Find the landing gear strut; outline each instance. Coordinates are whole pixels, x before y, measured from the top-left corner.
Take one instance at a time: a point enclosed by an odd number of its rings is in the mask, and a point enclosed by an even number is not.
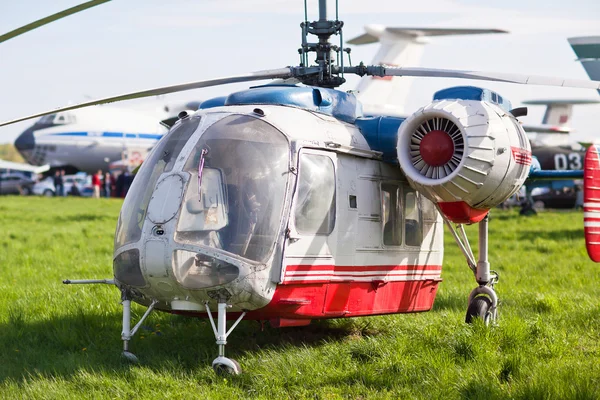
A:
[[[462,225],[458,225],[456,230],[446,218],[445,221],[453,236],[466,258],[469,266],[473,271],[477,282],[479,286],[469,293],[468,306],[465,321],[467,323],[472,323],[476,318],[481,318],[486,325],[494,324],[497,320],[498,316],[497,310],[498,304],[498,298],[493,286],[498,282],[499,278],[498,274],[490,269],[490,264],[488,260],[488,215],[484,219],[479,222],[479,257],[476,264],[475,259]]]
[[[226,309],[230,307],[224,299],[219,299],[217,307],[217,324],[216,326],[210,310],[208,301],[205,304],[206,310],[213,329],[218,347],[218,356],[212,363],[213,368],[217,374],[224,374],[237,375],[241,373],[241,369],[240,365],[236,360],[225,357],[225,346],[227,342],[227,338],[247,313],[243,312],[227,332],[226,323]]]
[[[158,301],[154,299],[144,314],[132,330],[131,327],[131,298],[124,288],[122,291],[123,319],[123,328],[121,336],[123,343],[123,349],[122,356],[128,361],[134,363],[138,363],[139,361],[135,355],[129,351],[129,342],[144,321],[150,314],[153,311],[154,307]]]
[[[488,225],[489,217],[487,216],[479,223],[479,259],[475,271],[476,280],[479,286],[472,291],[469,296],[469,304],[466,317],[465,322],[470,323],[476,318],[481,318],[486,325],[497,322],[497,311],[498,299],[493,286],[498,282],[498,274],[490,270],[490,264],[488,260]]]
[[[129,351],[129,342],[138,330],[142,324],[154,309],[155,305],[159,302],[157,300],[153,300],[137,324],[131,330],[131,293],[126,289],[121,289],[121,303],[123,306],[123,327],[121,337],[123,341],[123,350],[122,355],[128,362],[136,363],[140,362],[134,354]],[[65,284],[104,284],[115,285],[115,281],[111,279],[78,280],[71,280],[67,279],[62,282]]]

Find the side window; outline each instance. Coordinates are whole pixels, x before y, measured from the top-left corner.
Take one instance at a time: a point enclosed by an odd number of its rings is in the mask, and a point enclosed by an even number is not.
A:
[[[295,225],[299,233],[304,234],[308,234],[327,235],[331,233],[335,224],[336,184],[335,180],[334,165],[332,161],[329,157],[323,155],[309,154],[301,154],[300,158],[298,192],[295,210]]]
[[[406,189],[404,198],[405,226],[406,233],[405,231],[406,238],[405,242],[407,246],[420,246],[423,239],[422,226],[421,211],[419,205],[419,201],[418,194],[414,191],[410,189]]]
[[[401,200],[400,189],[398,185],[383,183],[381,185],[382,213],[383,233],[383,244],[389,246],[398,246],[402,244],[402,229]]]
[[[424,196],[419,196],[419,198],[421,202],[421,211],[423,220],[429,222],[435,222],[437,218],[437,210],[434,204]]]

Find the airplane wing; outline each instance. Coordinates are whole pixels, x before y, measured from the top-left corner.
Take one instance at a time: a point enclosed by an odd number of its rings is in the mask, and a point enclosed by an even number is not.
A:
[[[507,33],[506,31],[495,29],[469,29],[390,27],[379,25],[365,25],[365,33],[346,42],[350,44],[360,45],[380,42],[380,46],[371,64],[383,64],[393,66],[417,66],[423,54],[426,37],[454,35],[464,35],[494,33]],[[382,115],[405,116],[404,108],[413,80],[412,78],[396,78],[391,77],[362,77],[357,86],[357,96],[363,105],[364,115]]]

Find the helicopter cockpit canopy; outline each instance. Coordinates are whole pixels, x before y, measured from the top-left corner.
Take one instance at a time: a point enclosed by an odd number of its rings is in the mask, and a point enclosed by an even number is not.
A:
[[[183,168],[191,177],[182,203],[175,241],[186,243],[200,243],[207,246],[224,250],[255,262],[265,262],[270,256],[280,227],[289,169],[289,145],[285,136],[271,125],[257,118],[241,115],[231,115],[210,126],[201,137],[191,153]]]
[[[272,254],[277,238],[280,233],[284,201],[289,177],[290,146],[287,138],[278,130],[263,120],[245,115],[230,115],[221,119],[207,128],[192,147],[186,145],[200,124],[201,116],[193,116],[182,119],[155,147],[140,169],[124,202],[115,238],[115,250],[127,245],[143,241],[144,222],[152,213],[152,198],[159,188],[166,173],[175,172],[182,165],[182,174],[187,177],[182,196],[178,194],[169,205],[178,216],[173,242],[174,249],[180,244],[189,250],[191,246],[202,249],[235,255],[252,262],[266,262]],[[174,274],[185,287],[204,287],[205,282],[188,282],[181,278],[192,274],[182,270],[193,264],[182,259],[197,253],[178,249],[173,266]],[[179,165],[178,160],[186,160]]]

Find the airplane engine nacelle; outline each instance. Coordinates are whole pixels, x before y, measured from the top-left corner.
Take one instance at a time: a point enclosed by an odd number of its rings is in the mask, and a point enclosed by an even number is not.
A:
[[[441,211],[447,218],[456,223],[475,223],[484,218],[490,208],[497,206],[519,190],[528,175],[531,162],[531,150],[528,138],[516,118],[498,106],[487,102],[468,100],[440,100],[423,107],[403,122],[399,128],[397,150],[400,167],[414,188],[438,205]]]

